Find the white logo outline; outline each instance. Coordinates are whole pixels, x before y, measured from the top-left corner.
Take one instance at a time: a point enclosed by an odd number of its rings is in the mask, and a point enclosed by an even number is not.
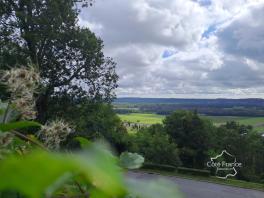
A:
[[[234,163],[236,163],[236,157],[233,155],[229,153],[225,150],[224,150],[220,153],[222,154],[217,155],[216,157],[212,157],[210,158],[212,162],[218,158],[223,156],[223,154],[226,154],[232,157],[234,157]],[[232,167],[232,169],[233,169],[235,173],[233,174],[228,174],[224,177],[218,176],[216,175],[216,177],[222,179],[227,179],[229,177],[235,177],[237,174],[238,173],[236,169],[234,168],[236,167]],[[219,172],[219,167],[217,167],[216,173],[217,174],[218,170]]]

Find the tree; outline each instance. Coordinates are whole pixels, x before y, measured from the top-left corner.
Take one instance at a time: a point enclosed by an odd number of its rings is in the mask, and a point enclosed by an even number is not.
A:
[[[85,6],[92,1],[86,0],[55,0],[0,0],[0,69],[4,69],[18,65],[26,65],[30,62],[39,68],[43,86],[41,88],[37,103],[38,112],[40,121],[44,121],[48,118],[45,114],[49,107],[48,104],[51,96],[65,94],[70,94],[76,98],[87,97],[92,100],[110,102],[114,96],[113,90],[117,87],[117,81],[118,77],[115,72],[115,64],[111,58],[106,58],[102,52],[103,46],[102,40],[96,37],[89,29],[78,26],[78,15],[80,11],[79,6]]]
[[[260,133],[256,132],[252,128],[252,126],[242,125],[236,122],[232,121],[225,124],[221,126],[217,129],[216,136],[215,147],[218,153],[222,151],[222,150],[226,150],[236,157],[237,161],[242,164],[242,168],[238,170],[238,176],[237,174],[238,179],[244,179],[242,180],[252,181],[256,182],[260,180],[260,176],[264,173],[263,162],[264,164],[264,140]]]
[[[126,128],[124,128],[120,119],[115,113],[110,105],[104,104],[99,104],[93,105],[95,104],[86,103],[79,109],[81,112],[81,117],[77,117],[78,127],[77,127],[80,136],[83,136],[94,140],[102,138],[105,139],[119,152],[125,151],[125,142],[127,134]]]
[[[209,159],[208,152],[212,141],[211,137],[213,136],[214,132],[214,128],[211,122],[201,119],[198,114],[194,112],[184,111],[176,111],[176,112],[166,117],[164,121],[164,125],[166,133],[170,135],[171,139],[177,144],[180,150],[180,158],[184,165],[184,166],[189,167],[202,168],[205,166],[205,162]]]
[[[136,152],[143,155],[148,162],[162,164],[167,164],[177,166],[179,166],[181,163],[179,159],[178,150],[177,145],[173,142],[171,142],[169,137],[165,132],[163,126],[159,124],[156,124],[151,126],[147,128],[144,128],[138,131],[135,135],[131,137],[131,143],[129,151]]]

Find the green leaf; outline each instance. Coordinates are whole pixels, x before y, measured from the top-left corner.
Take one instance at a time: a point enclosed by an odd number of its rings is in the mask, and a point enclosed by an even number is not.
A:
[[[4,110],[2,109],[0,109],[0,115],[4,114]]]
[[[96,189],[91,189],[89,192],[91,198],[110,198],[108,196],[101,191],[99,191]]]
[[[36,122],[30,121],[20,121],[18,122],[14,122],[3,124],[2,122],[0,125],[0,131],[3,131],[4,132],[13,130],[18,129],[32,127],[39,127],[42,125]]]
[[[153,181],[144,181],[140,180],[128,179],[127,182],[128,190],[130,194],[128,197],[139,198],[181,198],[183,197],[181,193],[179,191],[176,185],[166,180],[160,179]]]
[[[15,190],[31,198],[36,198],[43,197],[44,194],[48,195],[64,183],[65,183],[69,175],[82,175],[87,183],[88,184],[92,185],[99,190],[110,197],[117,197],[125,193],[124,183],[122,179],[122,175],[120,169],[117,165],[114,157],[100,147],[93,145],[83,153],[73,154],[67,154],[51,153],[40,151],[36,151],[26,156],[21,157],[13,156],[0,162],[0,178],[5,178],[0,180],[0,191],[7,189]]]
[[[90,145],[91,145],[91,143],[88,139],[81,137],[75,137],[74,139],[80,143],[81,148],[85,149],[86,148]]]
[[[141,167],[143,165],[144,161],[144,157],[143,157],[140,155],[136,153],[133,153],[125,152],[121,154],[120,159],[120,163],[122,167],[129,169],[137,169]]]
[[[117,159],[107,150],[106,150],[104,146],[99,144],[91,144],[91,146],[87,149],[80,155],[73,156],[78,163],[81,167],[82,172],[86,172],[86,176],[92,181],[94,182],[99,189],[108,195],[116,195],[115,192],[123,192],[124,186],[123,177],[121,169],[117,164]],[[88,173],[87,168],[89,171]]]
[[[22,158],[15,156],[1,162],[0,167],[0,177],[6,180],[1,180],[0,185],[1,190],[9,189],[16,190],[28,196],[33,198],[42,197],[44,191],[66,172],[69,170],[70,166],[67,164],[62,165],[61,159],[54,156],[50,154],[41,152],[35,152],[29,156]]]

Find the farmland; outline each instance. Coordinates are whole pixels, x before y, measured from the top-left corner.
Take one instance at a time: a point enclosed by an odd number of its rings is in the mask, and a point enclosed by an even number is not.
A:
[[[119,114],[119,116],[123,122],[139,123],[144,124],[153,124],[162,123],[162,121],[165,117],[165,116],[154,114],[138,113],[132,113],[130,114]]]
[[[245,125],[251,125],[255,128],[254,129],[260,132],[264,132],[264,117],[248,117],[230,116],[202,116],[205,118],[210,120],[217,126],[218,126],[227,122],[228,121],[235,121]],[[151,124],[162,123],[162,120],[166,117],[164,116],[152,113],[131,113],[129,114],[119,114],[119,116],[123,122],[139,123],[144,124],[150,125]]]

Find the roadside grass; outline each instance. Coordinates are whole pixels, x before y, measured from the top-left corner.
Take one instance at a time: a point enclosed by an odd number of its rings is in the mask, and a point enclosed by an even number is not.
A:
[[[241,188],[257,190],[262,191],[264,192],[264,184],[258,183],[249,182],[240,180],[232,179],[221,179],[216,177],[210,176],[212,177],[192,176],[194,175],[179,174],[176,170],[175,172],[171,172],[159,170],[145,169],[139,169],[141,170],[136,170],[136,172],[142,172],[152,174],[156,174],[164,176],[175,177],[186,179],[188,179],[198,181],[213,183],[218,184]]]

